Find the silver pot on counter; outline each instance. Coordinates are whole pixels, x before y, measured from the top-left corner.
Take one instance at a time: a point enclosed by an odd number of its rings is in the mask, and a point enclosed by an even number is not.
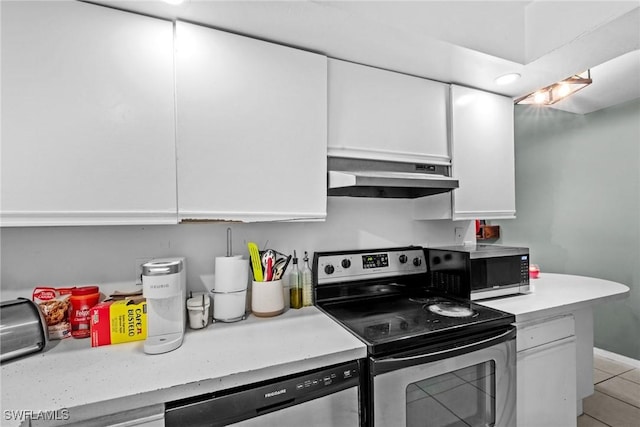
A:
[[[45,320],[40,310],[36,304],[30,300],[25,298],[19,298],[15,300],[0,302],[0,363],[17,357],[43,350],[47,342],[47,328]]]

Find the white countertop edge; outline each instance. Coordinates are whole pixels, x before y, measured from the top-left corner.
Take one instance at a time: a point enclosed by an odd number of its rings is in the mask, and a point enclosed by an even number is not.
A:
[[[623,284],[603,279],[583,276],[552,273],[541,273],[538,279],[531,279],[531,284],[533,288],[533,292],[529,294],[524,294],[495,299],[476,301],[482,305],[507,312],[515,315],[516,323],[575,311],[612,301],[624,299],[629,295],[630,291],[629,287]]]

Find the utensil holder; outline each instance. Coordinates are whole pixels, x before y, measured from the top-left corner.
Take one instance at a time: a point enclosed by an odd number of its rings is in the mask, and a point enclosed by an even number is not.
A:
[[[284,304],[283,285],[282,280],[274,280],[276,281],[258,282],[253,280],[252,287],[251,305],[253,314],[258,317],[271,317],[279,315],[284,311]]]
[[[205,294],[201,294],[188,299],[187,300],[187,307],[189,322],[190,329],[202,329],[208,325],[210,305],[210,296]]]

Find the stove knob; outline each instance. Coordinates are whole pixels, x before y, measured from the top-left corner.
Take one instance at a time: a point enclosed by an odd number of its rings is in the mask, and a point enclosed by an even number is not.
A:
[[[408,257],[404,254],[403,254],[399,256],[399,261],[401,264],[405,264],[408,260]]]
[[[413,265],[417,267],[419,267],[422,263],[422,259],[418,257],[417,257],[413,259]]]
[[[330,275],[334,273],[335,269],[332,264],[329,264],[325,266],[324,270],[327,275]]]
[[[341,262],[341,266],[346,269],[347,267],[348,269],[351,265],[351,261],[350,260],[345,258]]]

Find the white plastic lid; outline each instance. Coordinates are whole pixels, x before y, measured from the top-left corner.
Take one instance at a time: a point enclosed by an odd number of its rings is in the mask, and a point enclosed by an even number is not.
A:
[[[203,299],[204,301],[204,307],[209,307],[210,303],[210,299],[208,295],[201,295],[187,299],[187,308],[202,309],[203,307]]]

